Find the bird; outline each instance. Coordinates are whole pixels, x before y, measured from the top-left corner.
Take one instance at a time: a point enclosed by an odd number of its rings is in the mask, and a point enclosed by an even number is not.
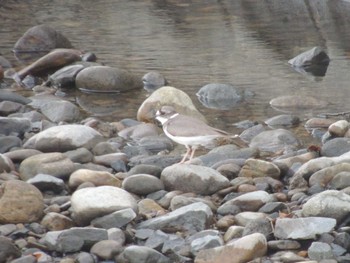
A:
[[[201,120],[190,116],[179,114],[172,106],[164,105],[156,113],[155,118],[161,125],[166,136],[176,143],[184,145],[187,150],[180,163],[184,163],[189,155],[189,162],[193,157],[195,152],[198,148],[202,147],[210,149],[218,145],[232,143],[241,148],[247,147],[247,144],[237,135],[232,135],[226,132],[210,126]]]

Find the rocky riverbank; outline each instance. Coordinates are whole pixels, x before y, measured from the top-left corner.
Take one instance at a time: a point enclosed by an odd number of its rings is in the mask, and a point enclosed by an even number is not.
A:
[[[350,153],[350,124],[347,120],[312,118],[303,123],[297,116],[285,114],[267,120],[259,125],[249,120],[236,125],[242,130],[239,136],[250,145],[243,149],[230,144],[199,152],[191,162],[179,164],[184,147],[173,144],[154,122],[154,112],[163,105],[172,105],[181,113],[205,120],[204,116],[196,110],[190,97],[182,91],[170,86],[158,87],[139,107],[137,115],[107,123],[96,118],[83,116],[78,105],[52,94],[62,84],[74,82],[78,78],[79,70],[68,78],[56,78],[33,88],[37,93],[29,97],[19,96],[14,82],[5,82],[0,92],[0,262],[59,262],[63,263],[76,262],[86,263],[101,262],[198,262],[348,262],[350,258]],[[301,107],[322,107],[326,103],[312,99],[288,96],[271,100],[271,106],[276,108]],[[123,88],[138,88],[137,81],[126,72],[95,65],[97,72],[126,78],[117,78]],[[318,145],[306,146],[288,128],[296,125],[310,132],[319,141]],[[20,76],[20,84],[29,85],[26,79],[34,74],[33,65]],[[97,74],[91,87],[95,90],[111,85],[106,82],[100,84]],[[83,73],[79,78],[80,85],[85,88],[91,74]],[[157,78],[157,83],[166,84]],[[47,87],[55,82],[55,87]]]

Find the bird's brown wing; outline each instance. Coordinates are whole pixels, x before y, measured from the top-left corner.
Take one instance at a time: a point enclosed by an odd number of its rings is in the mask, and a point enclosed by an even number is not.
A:
[[[217,135],[225,136],[230,135],[224,131],[214,128],[208,125],[204,122],[198,119],[183,115],[179,115],[173,119],[170,120],[166,123],[164,128],[166,128],[168,133],[172,134],[176,133],[176,136],[188,137],[193,136]]]

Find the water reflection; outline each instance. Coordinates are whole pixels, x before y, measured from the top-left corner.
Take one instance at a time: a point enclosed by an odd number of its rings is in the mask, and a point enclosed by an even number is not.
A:
[[[2,22],[2,29],[0,33],[0,52],[16,66],[21,66],[11,52],[15,42],[27,29],[37,24],[46,23],[60,31],[69,39],[76,48],[92,51],[97,55],[99,61],[106,65],[126,69],[140,76],[152,70],[156,70],[162,73],[171,85],[188,93],[200,111],[205,115],[213,126],[230,130],[232,123],[246,119],[262,120],[280,113],[269,106],[269,100],[282,95],[314,96],[330,103],[326,111],[348,111],[347,99],[350,95],[348,83],[350,44],[350,3],[345,1],[323,0],[267,0],[175,1],[148,0],[144,1],[98,1],[58,1],[33,0],[29,2],[25,1],[6,1],[1,3],[0,18]],[[149,94],[145,90],[106,98],[107,107],[103,108],[102,98],[74,92],[67,95],[75,98],[89,112],[102,116],[107,119],[135,118],[138,107]],[[227,83],[237,86],[249,87],[256,95],[250,103],[244,103],[233,109],[225,110],[208,108],[201,104],[195,95],[202,86],[209,83]],[[287,60],[314,46],[320,46],[327,49],[331,60],[326,73],[318,72],[321,77],[311,78],[307,75],[300,74],[287,64]],[[90,101],[98,103],[94,111],[86,105],[86,97],[92,97]],[[300,113],[309,116],[319,112],[306,112]]]

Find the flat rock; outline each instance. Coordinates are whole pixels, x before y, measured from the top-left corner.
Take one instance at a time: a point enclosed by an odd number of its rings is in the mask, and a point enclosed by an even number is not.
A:
[[[20,164],[19,171],[19,175],[21,179],[26,181],[31,178],[40,173],[47,174],[60,178],[66,178],[76,169],[74,163],[64,155],[58,152],[51,153],[45,153],[37,154],[27,158]]]
[[[166,189],[171,190],[179,190],[185,192],[191,192],[199,194],[208,195],[212,194],[230,185],[228,179],[212,168],[194,165],[178,164],[167,167],[162,171],[161,178],[163,182]]]
[[[271,107],[283,111],[296,111],[305,110],[318,109],[326,107],[328,104],[327,102],[313,97],[293,95],[285,95],[287,96],[282,96],[272,99],[270,102]]]
[[[332,218],[320,217],[306,217],[304,218],[277,218],[275,226],[275,237],[281,239],[302,239],[300,240],[309,239],[314,239],[318,235],[331,232],[336,225],[336,220]]]
[[[117,262],[124,263],[153,263],[157,262],[158,263],[171,263],[170,259],[160,253],[154,249],[143,246],[138,246],[132,245],[127,247],[126,247],[122,253],[117,257]]]
[[[197,202],[180,208],[165,215],[150,219],[140,223],[137,227],[137,229],[145,229],[147,228],[156,230],[159,229],[163,231],[170,232],[185,231],[189,233],[193,233],[204,230],[208,227],[212,220],[213,214],[210,207],[201,202]]]
[[[267,243],[266,239],[263,235],[259,233],[255,233],[238,239],[223,246],[218,247],[210,249],[206,249],[199,252],[196,257],[194,263],[204,263],[208,262],[212,263],[231,262],[233,263],[248,262],[256,258],[264,256],[267,252]]]
[[[74,192],[71,198],[71,205],[73,216],[74,221],[79,225],[85,225],[89,224],[91,220],[123,209],[130,208],[137,212],[137,206],[136,201],[133,196],[124,190],[120,188],[111,186],[99,186],[101,187],[90,188],[86,188],[80,189]]]
[[[334,190],[327,190],[313,196],[303,205],[302,210],[302,214],[307,217],[314,216],[326,217],[333,218],[340,222],[344,219],[349,215],[350,207],[350,196],[347,194],[340,191]]]
[[[160,190],[164,190],[164,186],[162,181],[158,178],[152,175],[144,174],[136,174],[128,177],[124,179],[122,184],[122,188],[129,192],[140,195],[146,195]]]
[[[102,141],[103,139],[102,135],[90,127],[83,125],[73,124],[65,125],[55,126],[47,129],[37,134],[32,137],[24,144],[24,148],[28,148],[35,149],[39,150],[43,152],[63,152],[76,149],[82,147],[84,147],[88,149],[92,149],[97,143]]]

